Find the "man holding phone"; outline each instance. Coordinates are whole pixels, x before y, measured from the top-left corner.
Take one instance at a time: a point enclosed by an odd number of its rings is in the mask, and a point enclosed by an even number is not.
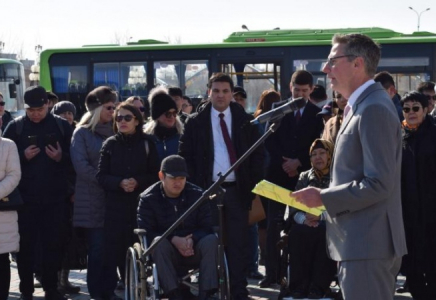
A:
[[[24,202],[24,207],[19,213],[20,252],[17,257],[20,285],[21,299],[32,300],[34,291],[33,280],[33,274],[35,251],[38,236],[42,249],[42,283],[45,293],[45,300],[62,300],[67,299],[57,291],[57,272],[60,268],[62,256],[61,242],[63,233],[65,202],[67,187],[67,169],[70,163],[69,151],[72,132],[72,128],[66,120],[48,113],[48,101],[47,94],[44,88],[39,86],[33,86],[26,89],[24,96],[26,115],[11,121],[5,130],[4,136],[12,140],[16,143],[19,153],[22,172],[22,178],[18,187]]]

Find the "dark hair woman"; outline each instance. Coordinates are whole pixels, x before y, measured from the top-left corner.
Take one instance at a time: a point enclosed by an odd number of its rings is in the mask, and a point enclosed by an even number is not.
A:
[[[97,178],[106,193],[104,226],[105,248],[111,251],[105,251],[104,263],[108,271],[106,285],[112,292],[116,287],[118,278],[116,272],[117,265],[120,269],[121,275],[124,279],[124,260],[126,251],[136,240],[133,231],[136,226],[136,212],[138,204],[138,195],[158,180],[157,176],[159,169],[157,153],[152,139],[142,132],[143,120],[141,112],[134,105],[123,103],[116,108],[114,115],[114,130],[116,134],[105,141],[100,152],[100,159],[98,167]],[[116,295],[112,294],[105,296],[113,299]]]
[[[435,257],[436,249],[436,220],[434,216],[436,209],[436,127],[433,123],[432,117],[428,115],[428,99],[421,93],[413,91],[404,96],[401,100],[405,119],[402,123],[403,131],[402,177],[401,181],[403,214],[408,254],[403,257],[402,273],[406,273],[409,290],[414,299],[436,299],[436,261]]]

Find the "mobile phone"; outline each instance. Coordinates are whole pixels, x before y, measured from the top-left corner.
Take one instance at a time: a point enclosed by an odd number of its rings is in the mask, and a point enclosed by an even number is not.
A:
[[[35,134],[34,136],[28,136],[29,145],[30,147],[32,145],[37,146],[38,142],[38,141],[37,137],[38,138]]]
[[[55,148],[57,148],[57,139],[55,134],[46,134],[45,137],[45,144],[46,146],[50,145]]]

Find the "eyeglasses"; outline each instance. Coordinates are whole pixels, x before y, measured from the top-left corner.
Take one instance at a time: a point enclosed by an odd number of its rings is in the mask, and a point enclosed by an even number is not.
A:
[[[5,106],[6,103],[3,101],[1,103],[0,101],[0,106]]]
[[[139,109],[141,112],[145,112],[145,107],[141,106],[143,107],[139,107]]]
[[[335,65],[335,61],[340,58],[349,57],[358,57],[355,55],[341,55],[333,57],[326,59],[328,60],[324,63],[330,67],[334,66]]]
[[[127,123],[128,122],[132,121],[135,117],[132,115],[118,115],[117,117],[116,115],[115,121],[118,122],[122,122],[124,119]]]
[[[408,107],[403,107],[403,111],[404,113],[408,113],[412,110],[413,112],[417,112],[419,111],[421,107],[419,106],[413,106],[412,108]]]
[[[177,116],[177,112],[176,111],[172,111],[172,112],[169,111],[165,113],[165,116],[168,118],[175,117]]]
[[[436,100],[436,95],[431,95],[433,96],[429,95],[425,95],[428,101],[429,100]]]
[[[105,107],[107,110],[114,110],[117,108],[114,106],[109,106]]]

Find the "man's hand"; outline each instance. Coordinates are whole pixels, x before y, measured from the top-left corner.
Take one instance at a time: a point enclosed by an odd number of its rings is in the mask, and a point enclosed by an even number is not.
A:
[[[322,200],[320,195],[321,189],[313,187],[310,187],[294,192],[291,193],[290,196],[295,198],[297,202],[304,204],[310,208],[322,206],[323,205]]]
[[[57,146],[56,148],[51,145],[46,146],[45,149],[46,153],[49,157],[59,163],[62,158],[62,149],[60,146],[59,142],[57,142]]]
[[[129,193],[134,191],[138,184],[136,180],[133,178],[129,178],[127,179],[123,179],[120,184],[120,186],[125,192]]]
[[[194,255],[194,250],[193,245],[192,234],[189,235],[185,237],[180,237],[174,236],[171,240],[171,242],[177,249],[182,256],[187,257]]]
[[[32,159],[38,154],[40,153],[40,149],[36,146],[35,145],[31,145],[25,149],[24,154],[26,158],[26,159],[30,161]]]
[[[298,167],[302,165],[298,159],[293,159],[285,157],[282,157],[283,160],[282,167],[285,173],[287,173],[289,177],[293,177],[298,176]]]
[[[306,219],[304,223],[305,224],[308,226],[313,227],[318,227],[320,218],[320,216],[316,216],[309,213],[305,213]]]

